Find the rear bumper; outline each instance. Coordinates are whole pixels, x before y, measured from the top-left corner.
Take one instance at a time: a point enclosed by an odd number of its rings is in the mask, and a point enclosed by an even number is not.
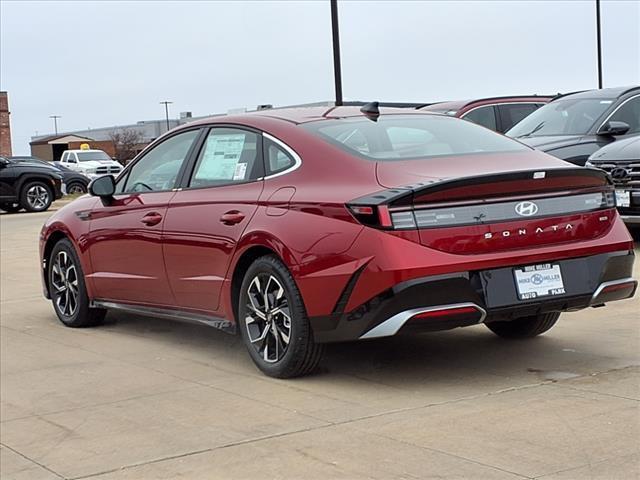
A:
[[[461,272],[420,278],[399,283],[349,312],[310,318],[316,342],[333,342],[389,336],[399,332],[411,330],[432,331],[443,330],[485,322],[510,320],[521,317],[549,312],[577,310],[592,306],[598,306],[611,301],[633,297],[637,288],[637,283],[632,277],[634,251],[622,251],[551,262],[559,264],[565,284],[566,294],[523,301],[518,299],[513,273],[513,268],[519,265],[479,271]]]

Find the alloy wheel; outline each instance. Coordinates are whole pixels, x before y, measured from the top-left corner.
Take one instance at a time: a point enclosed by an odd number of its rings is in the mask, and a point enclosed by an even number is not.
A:
[[[291,322],[289,301],[282,285],[272,274],[258,274],[253,278],[247,290],[248,301],[246,306],[245,325],[252,346],[266,363],[274,363],[283,358],[289,346],[291,331]]]
[[[46,187],[37,184],[30,187],[27,191],[26,198],[29,205],[32,209],[37,210],[43,209],[47,207],[49,200],[49,193]]]
[[[78,307],[78,280],[77,271],[72,259],[66,251],[62,250],[57,255],[52,267],[52,274],[51,283],[54,288],[54,299],[60,313],[67,317],[72,317]]]

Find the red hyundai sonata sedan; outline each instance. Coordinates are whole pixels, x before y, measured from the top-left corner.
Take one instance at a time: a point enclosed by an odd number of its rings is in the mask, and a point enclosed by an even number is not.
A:
[[[289,377],[310,373],[319,363],[324,343],[391,336],[403,332],[448,329],[482,323],[502,338],[530,338],[551,329],[562,312],[596,306],[633,296],[638,283],[632,278],[633,242],[616,211],[612,182],[603,171],[573,166],[477,125],[443,115],[397,110],[377,111],[375,104],[362,109],[344,107],[272,110],[189,123],[162,136],[130,163],[117,179],[107,175],[91,182],[90,193],[59,210],[46,223],[39,238],[44,289],[62,323],[73,328],[98,324],[109,309],[195,321],[240,334],[255,364],[268,376]]]

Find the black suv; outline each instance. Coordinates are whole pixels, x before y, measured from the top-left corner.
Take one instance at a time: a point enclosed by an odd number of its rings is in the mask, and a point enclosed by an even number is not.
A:
[[[38,212],[47,210],[53,201],[62,196],[62,175],[49,166],[23,162],[15,162],[0,156],[0,209],[13,213],[18,211],[22,208],[31,212]]]
[[[559,158],[578,165],[584,165],[590,155],[602,147],[623,136],[640,133],[640,87],[612,88],[588,91],[556,97],[551,102],[535,111],[508,131],[507,135],[515,138],[529,145]]]
[[[57,162],[50,162],[31,156],[13,156],[7,158],[13,162],[29,163],[44,166],[53,169],[61,174],[64,185],[63,193],[72,195],[75,194],[83,194],[88,192],[88,185],[90,182],[90,178],[78,172],[76,172]]]
[[[634,136],[628,139],[620,140],[602,148],[592,155],[587,162],[586,166],[599,168],[604,170],[612,176],[616,191],[617,206],[622,218],[628,226],[640,227],[640,136]]]

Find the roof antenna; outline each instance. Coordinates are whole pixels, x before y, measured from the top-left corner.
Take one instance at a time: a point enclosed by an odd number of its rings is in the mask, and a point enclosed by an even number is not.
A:
[[[376,121],[380,114],[379,108],[379,104],[378,100],[373,102],[367,103],[360,108],[360,111],[371,120]]]

